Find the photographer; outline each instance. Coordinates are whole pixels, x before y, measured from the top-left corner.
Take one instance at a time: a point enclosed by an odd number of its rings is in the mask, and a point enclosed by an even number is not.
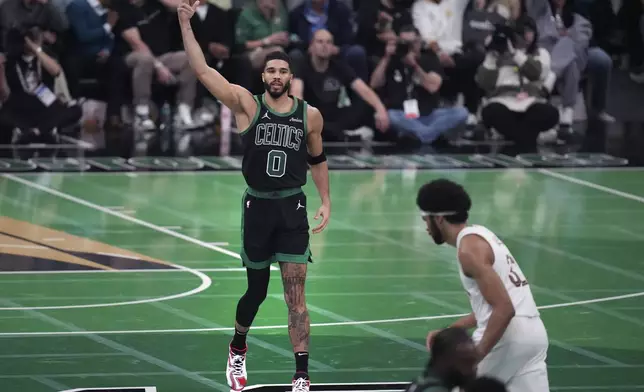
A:
[[[532,19],[526,16],[519,19],[514,27],[508,24],[498,25],[488,44],[485,61],[479,68],[476,79],[479,84],[487,93],[488,98],[482,110],[482,118],[485,126],[496,130],[506,138],[515,142],[520,150],[535,148],[538,134],[556,126],[559,120],[558,110],[548,102],[548,97],[556,78],[550,67],[550,58],[548,52],[538,46],[538,34],[535,23]]]
[[[462,71],[460,77],[456,78],[454,84],[457,86],[457,90],[463,93],[464,104],[471,115],[468,122],[471,124],[475,122],[476,115],[482,98],[484,94],[478,85],[475,80],[475,75],[478,68],[484,60],[486,51],[485,44],[486,39],[494,32],[494,27],[498,24],[504,22],[504,17],[494,10],[493,2],[490,0],[470,0],[464,14],[462,36],[462,45],[461,52],[456,56],[458,65],[460,65]]]
[[[36,142],[54,143],[58,140],[57,135],[58,128],[74,124],[80,120],[82,113],[81,107],[75,106],[69,106],[61,101],[53,92],[55,79],[61,72],[61,66],[42,48],[43,38],[39,27],[33,27],[22,29],[10,29],[7,34],[7,60],[5,66],[6,79],[10,92],[7,100],[0,111],[0,122],[5,126],[0,131],[5,135],[18,127],[18,132],[14,134],[14,142]]]
[[[439,108],[440,99],[438,94],[443,78],[443,72],[437,55],[431,51],[421,53],[421,39],[417,30],[412,26],[407,26],[401,29],[398,44],[394,41],[389,43],[386,48],[385,54],[372,74],[370,84],[373,89],[382,89],[382,94],[386,99],[391,127],[401,135],[416,137],[422,143],[430,144],[446,132],[458,126],[465,124],[468,114],[467,110],[461,107]]]

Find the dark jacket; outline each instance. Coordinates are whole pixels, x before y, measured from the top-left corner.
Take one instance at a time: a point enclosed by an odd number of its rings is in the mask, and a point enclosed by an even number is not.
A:
[[[335,45],[339,47],[352,44],[354,40],[353,25],[351,10],[343,3],[337,0],[328,0],[326,29],[333,35]],[[303,49],[308,47],[312,37],[311,24],[306,18],[306,12],[310,6],[310,0],[305,0],[304,3],[292,10],[289,15],[289,31],[299,37],[300,43],[298,46]]]
[[[104,26],[107,22],[107,12],[99,16],[95,9],[85,0],[72,0],[66,8],[66,12],[75,41],[78,43],[76,49],[83,55],[92,56],[96,56],[101,50],[105,49],[111,52],[114,44],[114,36],[106,30]]]

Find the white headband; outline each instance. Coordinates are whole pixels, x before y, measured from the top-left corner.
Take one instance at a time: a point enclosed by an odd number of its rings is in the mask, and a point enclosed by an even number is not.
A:
[[[430,216],[444,216],[455,215],[459,213],[459,212],[452,211],[436,212],[422,211],[421,209],[421,216],[425,217]]]

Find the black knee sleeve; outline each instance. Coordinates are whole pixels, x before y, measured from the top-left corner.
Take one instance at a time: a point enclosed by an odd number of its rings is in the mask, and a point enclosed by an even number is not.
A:
[[[236,314],[236,320],[238,324],[244,327],[250,327],[260,307],[267,295],[270,278],[270,268],[256,270],[248,268],[247,271],[247,276],[248,286],[247,290],[238,303]]]

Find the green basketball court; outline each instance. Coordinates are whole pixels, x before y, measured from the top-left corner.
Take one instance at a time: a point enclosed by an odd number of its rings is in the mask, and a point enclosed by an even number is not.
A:
[[[644,171],[637,169],[574,169],[542,170],[508,169],[504,170],[386,171],[331,171],[332,218],[326,231],[311,238],[314,263],[309,265],[307,296],[313,325],[310,369],[313,383],[409,381],[426,362],[425,337],[428,330],[445,326],[470,309],[457,275],[454,248],[434,246],[415,207],[416,190],[424,182],[442,176],[464,183],[473,198],[472,222],[487,225],[507,243],[528,278],[550,335],[549,368],[552,390],[604,390],[614,392],[644,389]],[[0,176],[0,367],[0,390],[39,392],[95,387],[155,386],[161,392],[228,391],[224,375],[228,343],[231,336],[236,302],[245,289],[245,274],[239,259],[241,200],[245,185],[239,172],[178,173],[40,173]],[[294,368],[278,271],[274,271],[269,294],[252,328],[248,361],[249,385],[290,383]],[[312,180],[307,187],[311,219],[320,203]]]

